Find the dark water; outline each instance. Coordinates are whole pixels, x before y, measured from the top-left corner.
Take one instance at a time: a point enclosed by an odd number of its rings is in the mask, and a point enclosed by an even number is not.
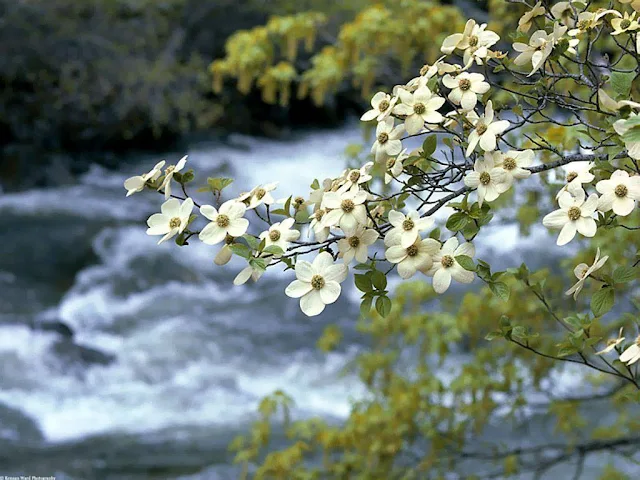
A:
[[[244,264],[235,261],[221,269],[212,262],[218,248],[196,243],[181,249],[170,243],[157,247],[155,239],[145,235],[145,218],[158,210],[163,198],[148,191],[125,200],[122,182],[126,177],[145,171],[159,159],[151,158],[117,173],[94,168],[74,186],[0,196],[0,392],[0,474],[55,475],[59,478],[90,479],[171,478],[234,479],[237,475],[225,446],[253,420],[259,398],[281,388],[296,399],[295,417],[319,415],[338,421],[348,415],[350,401],[367,395],[353,375],[341,373],[345,364],[356,355],[364,340],[354,332],[358,294],[350,289],[320,317],[309,319],[300,313],[297,301],[285,297],[284,288],[292,278],[290,273],[270,272],[257,283],[234,288],[231,281]],[[360,139],[358,129],[309,134],[286,143],[240,138],[247,148],[239,149],[216,145],[193,145],[188,162],[199,173],[236,176],[235,193],[261,183],[281,181],[276,198],[307,193],[312,179],[338,175],[344,166],[343,147]],[[519,240],[515,228],[500,228],[484,237],[486,246],[499,241],[505,266],[517,264],[526,251],[511,251]],[[96,354],[63,341],[59,334],[34,330],[29,325],[60,319],[75,330],[75,344],[116,357],[106,366]],[[340,323],[346,335],[343,348],[329,355],[320,355],[314,344],[329,323]],[[570,389],[577,381],[570,371],[560,382]],[[165,155],[169,162],[180,159],[182,151]],[[511,431],[497,423],[496,428],[505,436]],[[536,238],[529,238],[526,245],[535,250]]]

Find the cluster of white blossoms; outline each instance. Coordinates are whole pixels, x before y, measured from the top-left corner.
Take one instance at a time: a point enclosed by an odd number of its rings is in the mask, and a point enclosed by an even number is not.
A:
[[[478,208],[492,201],[540,168],[534,167],[535,153],[529,142],[521,151],[508,136],[523,124],[500,118],[498,101],[490,99],[494,82],[484,76],[490,71],[484,67],[498,65],[508,54],[493,49],[501,37],[470,19],[462,32],[447,36],[440,49],[444,56],[421,69],[419,76],[387,92],[377,92],[371,100],[371,108],[362,115],[361,121],[377,123],[369,162],[313,185],[309,196],[275,200],[273,193],[278,183],[263,184],[222,203],[220,197],[224,186],[212,187],[217,205],[199,205],[186,195],[186,155],[174,166],[159,162],[150,172],[124,181],[128,196],[147,187],[164,193],[166,200],[159,213],[148,218],[148,235],[162,235],[159,244],[175,236],[180,245],[193,236],[208,245],[222,245],[214,260],[217,265],[227,264],[235,254],[248,262],[233,281],[237,285],[259,280],[267,268],[282,263],[295,271],[295,278],[285,290],[287,296],[299,299],[301,309],[306,315],[315,316],[337,300],[352,263],[378,273],[377,264],[389,262],[385,274],[394,269],[403,280],[420,273],[431,278],[435,292],[445,293],[453,280],[466,285],[474,280],[474,246],[457,232],[444,239],[431,215],[455,195],[432,208],[439,198],[423,200],[406,178],[414,175],[421,150],[408,151],[403,145],[408,138],[430,133],[440,133],[452,140],[451,152],[458,148],[463,162],[441,172],[452,175],[452,183],[464,183],[458,194],[476,193]],[[561,55],[576,55],[585,33],[609,21],[613,36],[628,35],[640,42],[640,26],[634,13],[606,10],[591,12],[578,0],[556,3],[548,13],[540,1],[519,20],[519,40],[512,45],[516,54],[511,63],[525,70],[517,72],[519,78],[552,73],[548,64],[557,48]],[[557,245],[565,245],[577,236],[594,237],[597,229],[597,212],[628,216],[640,198],[640,177],[620,168],[594,184],[593,163],[585,161],[565,165],[567,182],[557,194],[558,209],[543,217],[543,226],[560,230]],[[603,110],[617,116],[611,133],[620,137],[630,159],[640,159],[640,105],[630,100],[615,101],[600,88],[597,99]],[[567,293],[577,297],[587,280],[609,260],[598,253],[592,265],[580,264],[574,271],[578,281]],[[632,363],[640,359],[640,342],[623,352],[624,361]],[[195,207],[208,222],[199,232],[189,228],[198,216],[192,213]],[[387,185],[384,195],[371,192],[378,179]],[[405,194],[406,203],[387,193],[397,187]],[[172,182],[181,183],[184,197],[172,194]],[[318,251],[312,262],[300,257]],[[527,36],[533,25],[543,26]],[[308,241],[299,239],[304,228]],[[246,218],[253,210],[255,222]],[[454,190],[442,190],[442,196]]]

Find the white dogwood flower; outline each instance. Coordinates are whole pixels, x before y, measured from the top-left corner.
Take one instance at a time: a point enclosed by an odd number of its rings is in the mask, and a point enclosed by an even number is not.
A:
[[[616,18],[611,21],[611,25],[614,30],[610,35],[618,35],[626,32],[633,31],[640,29],[640,25],[636,19],[637,12],[633,12],[630,16],[626,11],[623,18]]]
[[[534,18],[540,16],[544,15],[546,11],[539,0],[532,9],[528,11],[519,19],[518,26],[518,30],[524,32],[524,33],[528,32],[531,27]]]
[[[600,250],[598,247],[593,264],[590,266],[585,263],[578,264],[574,269],[574,274],[579,281],[564,293],[567,295],[573,294],[574,301],[576,300],[578,295],[583,288],[587,278],[593,273],[601,268],[605,264],[609,257],[607,256],[600,258]]]
[[[599,9],[596,11],[590,11],[580,12],[574,29],[570,30],[568,33],[569,36],[576,36],[587,31],[587,30],[595,28],[601,24],[601,19],[607,15],[612,14],[618,17],[622,17],[621,13],[615,10],[609,10]]]
[[[347,266],[343,264],[334,264],[331,254],[325,251],[320,253],[311,263],[300,259],[295,266],[295,271],[297,279],[290,283],[285,290],[286,295],[293,298],[300,298],[300,306],[303,313],[308,316],[315,316],[323,312],[325,305],[334,303],[338,298],[341,292],[340,283],[345,280],[348,272]]]
[[[245,234],[249,225],[249,221],[243,217],[246,210],[246,205],[234,199],[221,204],[219,212],[215,207],[208,205],[203,205],[200,209],[201,214],[211,221],[203,228],[199,235],[199,239],[204,243],[210,245],[215,245],[225,240],[226,236],[239,237]]]
[[[126,197],[128,197],[135,193],[143,190],[146,183],[149,181],[153,182],[159,178],[161,174],[161,170],[165,164],[164,160],[157,163],[149,172],[142,175],[136,176],[131,177],[125,180],[124,187],[127,191]]]
[[[632,112],[627,119],[621,119],[614,122],[613,127],[616,132],[623,140],[629,156],[634,159],[640,160],[640,115]],[[637,134],[632,138],[628,138],[627,136],[632,129]]]
[[[494,45],[499,41],[500,37],[494,32],[486,30],[487,24],[478,25],[473,18],[467,21],[463,34],[454,34],[446,37],[440,50],[446,54],[450,54],[456,49],[463,51],[463,62],[467,67],[474,59],[478,65],[483,64],[483,60],[488,56],[488,48]]]
[[[584,190],[576,188],[572,191],[563,192],[558,198],[560,209],[546,215],[543,219],[543,225],[548,228],[561,229],[560,233],[557,240],[557,245],[561,246],[566,244],[572,240],[577,232],[586,237],[593,237],[597,231],[597,226],[593,216],[598,203],[598,196],[592,193],[587,199]]]
[[[432,256],[440,249],[440,244],[437,240],[430,238],[422,239],[418,238],[406,248],[399,244],[392,245],[385,251],[385,256],[388,261],[397,265],[398,273],[402,279],[406,279],[410,278],[419,270],[428,270],[432,264]]]
[[[194,206],[193,199],[187,198],[182,204],[179,199],[171,198],[162,204],[161,209],[161,213],[152,214],[147,221],[148,228],[146,232],[149,235],[165,235],[157,242],[159,244],[183,232],[188,225],[190,216]]]
[[[583,161],[579,161],[575,162],[571,162],[563,167],[566,172],[566,178],[567,184],[560,190],[556,196],[556,200],[564,192],[582,188],[582,184],[589,183],[593,181],[595,177],[590,171],[595,164],[593,162]]]
[[[464,72],[454,77],[449,74],[445,75],[442,79],[443,84],[452,91],[448,95],[449,100],[456,105],[460,105],[463,110],[468,111],[473,109],[476,105],[478,100],[476,95],[482,95],[491,89],[489,83],[485,82],[483,74],[477,73],[472,73]]]
[[[376,162],[379,162],[385,159],[386,157],[396,155],[402,151],[402,145],[401,138],[404,132],[404,125],[399,125],[394,127],[394,118],[389,117],[378,123],[376,131],[376,139],[370,152],[374,154]]]
[[[458,282],[468,284],[472,282],[474,278],[474,273],[463,268],[457,261],[455,257],[463,255],[470,257],[475,256],[475,248],[472,243],[467,242],[460,245],[457,237],[452,237],[444,243],[440,249],[432,256],[433,263],[430,269],[424,273],[428,276],[433,276],[433,287],[436,292],[440,294],[445,292],[450,286],[452,278]]]
[[[419,212],[415,210],[409,211],[406,216],[401,212],[393,210],[388,213],[389,223],[394,227],[389,231],[385,237],[385,245],[390,245],[399,244],[402,248],[407,248],[420,238],[420,233],[433,226],[434,220],[430,217],[421,217]]]
[[[622,337],[623,327],[621,327],[617,338],[611,338],[607,340],[607,343],[605,348],[595,353],[596,355],[600,355],[608,353],[616,348],[620,344],[625,340],[625,337]]]
[[[493,157],[496,166],[502,168],[506,174],[506,182],[509,186],[513,185],[514,179],[522,179],[527,178],[531,175],[531,171],[527,169],[533,162],[535,155],[533,150],[527,149],[529,150],[519,151],[509,150],[504,154],[497,152]]]
[[[309,233],[313,232],[315,239],[320,242],[324,242],[329,237],[330,231],[329,227],[324,226],[323,222],[323,218],[326,213],[325,209],[320,208],[311,214],[311,221],[309,227]]]
[[[445,118],[437,111],[445,103],[445,99],[432,93],[426,86],[422,86],[413,93],[408,92],[407,90],[399,90],[399,96],[402,102],[394,107],[393,112],[398,115],[406,116],[405,121],[405,129],[408,134],[415,134],[421,131],[425,123],[430,124],[437,124],[442,122]]]
[[[507,175],[504,169],[495,166],[494,160],[494,156],[490,154],[485,154],[484,160],[477,159],[474,164],[474,171],[468,172],[464,178],[464,184],[468,187],[477,189],[478,197],[478,202],[481,207],[485,201],[490,202],[496,200],[500,194],[504,193],[510,188],[510,184],[507,179]]]
[[[394,178],[398,178],[402,173],[404,168],[403,165],[403,161],[409,157],[406,148],[396,157],[389,157],[386,163],[386,169],[384,179],[385,184],[389,184]]]
[[[362,121],[370,121],[375,119],[380,122],[389,116],[398,99],[396,96],[392,96],[383,92],[377,92],[371,100],[372,109],[363,114],[360,119]]]
[[[503,133],[511,124],[506,120],[495,120],[493,108],[491,99],[486,104],[484,115],[478,117],[475,112],[471,112],[466,116],[474,126],[474,130],[469,134],[466,155],[470,156],[478,144],[484,152],[496,150],[497,144],[497,137]]]
[[[248,209],[253,209],[262,204],[271,205],[276,202],[271,192],[277,188],[279,182],[275,182],[257,186],[249,192],[240,195],[236,200],[237,200],[246,204]]]
[[[573,6],[570,4],[579,2],[582,0],[571,0],[569,1],[562,1],[557,3],[552,6],[550,11],[553,17],[557,19],[564,25],[571,28],[575,25],[574,12],[574,7],[577,11],[578,6]]]
[[[528,76],[532,75],[543,66],[547,58],[549,57],[558,41],[566,33],[567,27],[556,24],[552,33],[548,33],[543,30],[539,30],[533,33],[528,44],[517,42],[513,44],[513,49],[520,53],[514,60],[515,65],[522,66],[531,63],[532,69]]]
[[[338,245],[340,256],[343,260],[345,264],[349,264],[354,258],[359,263],[365,263],[368,258],[368,247],[375,243],[379,236],[378,232],[372,229],[367,229],[362,226],[358,226],[356,230],[352,235],[338,241]]]
[[[596,185],[596,190],[601,194],[598,205],[598,209],[603,212],[611,210],[618,216],[627,216],[632,212],[636,204],[636,200],[640,200],[640,176],[629,176],[628,172],[621,170],[616,170],[608,180],[601,180]]]
[[[633,344],[626,349],[620,356],[619,360],[629,366],[640,360],[640,336],[638,336]]]
[[[366,191],[354,189],[344,192],[327,192],[324,196],[324,205],[331,210],[323,216],[323,225],[326,227],[332,227],[337,225],[348,235],[352,234],[358,225],[365,225],[367,221],[366,207],[364,203],[367,199],[368,195]]]
[[[277,246],[284,252],[286,252],[290,242],[297,240],[300,236],[300,232],[298,230],[292,229],[295,221],[293,218],[288,218],[282,221],[274,223],[267,231],[260,233],[259,238],[265,240],[265,246]]]
[[[343,183],[338,190],[338,192],[343,192],[348,190],[355,186],[358,186],[365,183],[369,182],[373,178],[369,172],[373,166],[373,162],[367,162],[359,169],[354,169],[345,171],[343,178],[340,183]]]
[[[179,172],[185,167],[188,156],[186,155],[180,159],[176,165],[169,165],[165,170],[165,175],[163,180],[157,191],[164,190],[165,199],[168,199],[171,195],[171,181],[173,178],[174,174]]]

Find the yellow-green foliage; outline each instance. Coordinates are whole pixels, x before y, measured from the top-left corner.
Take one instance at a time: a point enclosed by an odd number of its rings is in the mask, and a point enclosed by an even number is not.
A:
[[[323,13],[305,12],[270,19],[266,25],[238,32],[228,40],[225,57],[211,63],[214,91],[220,92],[225,78],[235,79],[239,90],[246,94],[256,85],[262,93],[264,101],[271,103],[278,101],[284,106],[289,102],[291,86],[296,85],[298,98],[310,96],[316,105],[321,105],[329,93],[334,93],[348,80],[367,97],[376,83],[390,80],[390,73],[406,74],[412,66],[435,60],[439,53],[439,44],[447,33],[461,28],[463,24],[461,13],[454,7],[440,5],[438,1],[401,0],[391,2],[362,2],[362,9],[354,18],[344,19],[337,28],[335,18]],[[345,17],[343,10],[338,17]]]

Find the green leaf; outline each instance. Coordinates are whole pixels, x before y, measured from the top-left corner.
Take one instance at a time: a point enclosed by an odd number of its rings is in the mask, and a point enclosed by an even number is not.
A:
[[[241,237],[246,241],[250,248],[254,250],[258,250],[259,249],[260,239],[248,234],[245,234]]]
[[[358,289],[359,290],[366,293],[374,290],[372,285],[371,278],[366,274],[355,274],[354,276],[355,280],[355,284]]]
[[[491,341],[495,339],[496,338],[500,338],[504,337],[504,334],[500,331],[495,331],[487,334],[485,337],[486,340]]]
[[[615,283],[626,283],[636,279],[637,275],[637,271],[636,268],[630,267],[626,267],[622,266],[615,269],[613,273],[613,279]]]
[[[576,353],[580,350],[579,349],[573,346],[566,345],[561,347],[558,352],[558,357],[565,357]]]
[[[365,296],[360,305],[360,313],[364,316],[368,315],[370,312],[373,301],[373,297],[369,296]]]
[[[371,273],[370,278],[371,278],[371,282],[376,289],[381,290],[385,290],[387,283],[387,279],[385,274],[378,270],[376,270]]]
[[[623,97],[626,99],[628,99],[633,81],[636,76],[636,72],[612,72],[610,79],[611,85],[614,91],[618,97]]]
[[[429,237],[430,238],[437,240],[441,239],[440,238],[441,233],[440,228],[437,228],[430,232]]]
[[[623,136],[622,134],[622,138],[625,143],[633,143],[640,142],[640,127],[636,127],[629,129]]]
[[[250,259],[249,264],[249,265],[255,269],[263,271],[266,271],[267,265],[267,261],[263,258],[257,258],[255,257]]]
[[[285,253],[284,252],[281,247],[280,247],[276,245],[271,245],[261,250],[265,253],[271,254],[276,256],[280,256]]]
[[[427,137],[424,141],[422,146],[423,154],[424,157],[428,157],[432,156],[435,151],[437,147],[437,139],[436,135],[432,135]]]
[[[615,293],[613,287],[606,287],[599,290],[595,293],[591,299],[591,309],[595,316],[598,317],[603,315],[607,313],[613,306],[615,302]]]
[[[390,299],[385,295],[377,298],[375,305],[377,311],[382,317],[386,317],[391,311],[392,303]]]
[[[472,258],[468,256],[464,255],[460,255],[455,257],[455,259],[462,268],[469,271],[474,271],[476,270],[476,266]]]
[[[182,174],[181,183],[184,184],[188,183],[194,180],[195,176],[194,171],[191,169]]]
[[[216,178],[210,177],[207,180],[207,182],[212,191],[216,192],[220,192],[232,183],[233,183],[233,179],[229,178],[219,177]]]
[[[251,250],[246,246],[242,244],[233,244],[229,246],[233,253],[241,257],[248,259],[251,257]]]
[[[494,283],[489,283],[489,287],[492,292],[501,299],[506,302],[509,298],[510,294],[510,290],[508,286],[503,282],[496,282]]]
[[[463,229],[467,224],[469,220],[468,216],[463,212],[456,212],[450,216],[446,223],[446,227],[451,231],[456,232]]]

